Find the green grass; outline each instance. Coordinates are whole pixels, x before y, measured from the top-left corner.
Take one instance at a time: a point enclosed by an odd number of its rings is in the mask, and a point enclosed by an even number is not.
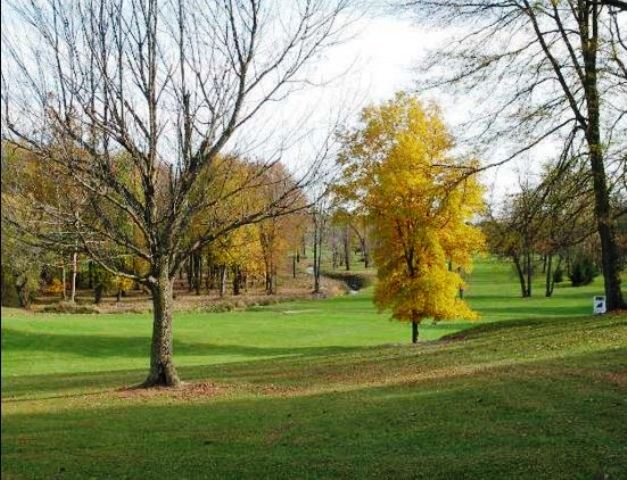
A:
[[[559,287],[553,299],[544,299],[538,283],[534,298],[521,300],[510,267],[494,261],[482,261],[473,274],[467,297],[483,318],[477,322],[425,323],[421,328],[422,344],[411,347],[409,325],[388,321],[389,315],[377,313],[371,302],[371,291],[322,301],[301,301],[224,314],[177,314],[175,318],[175,356],[182,378],[192,383],[182,390],[147,393],[118,389],[141,381],[146,373],[150,324],[148,315],[29,315],[16,310],[2,310],[2,473],[4,478],[509,478],[627,478],[625,431],[627,427],[627,315],[591,317],[592,296],[603,292],[600,282],[583,288]]]

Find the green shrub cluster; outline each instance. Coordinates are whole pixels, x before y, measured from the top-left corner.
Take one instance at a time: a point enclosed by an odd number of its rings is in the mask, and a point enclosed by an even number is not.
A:
[[[576,287],[590,284],[599,273],[598,269],[592,259],[588,256],[579,256],[572,262],[569,273],[569,277],[571,281],[572,286]]]

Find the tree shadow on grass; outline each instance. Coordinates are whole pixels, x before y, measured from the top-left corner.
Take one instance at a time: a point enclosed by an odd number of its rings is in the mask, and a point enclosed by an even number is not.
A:
[[[586,329],[589,331],[613,327],[613,322],[617,321],[627,326],[627,317],[604,317],[585,315],[576,315],[572,317],[524,317],[516,319],[488,322],[480,323],[466,329],[444,336],[440,340],[444,342],[455,340],[462,340],[476,337],[480,337],[487,333],[507,332],[508,334],[517,335],[520,329],[536,328],[538,333],[542,333],[546,326],[558,328],[576,323],[586,323]],[[545,335],[553,335],[552,331],[545,331]],[[605,318],[609,322],[602,322]]]
[[[504,304],[506,305],[484,306],[480,306],[478,310],[482,316],[487,317],[494,316],[521,317],[519,316],[560,317],[584,316],[590,314],[592,309],[581,305],[540,305],[536,304],[518,305]]]
[[[150,350],[150,338],[141,336],[117,336],[77,334],[54,334],[35,332],[28,332],[14,329],[2,328],[3,348],[12,351],[21,351],[67,353],[93,358],[121,357],[126,358],[146,358]],[[174,351],[177,356],[207,356],[272,357],[289,355],[310,356],[325,355],[353,350],[360,347],[327,346],[321,347],[262,347],[247,345],[237,345],[197,342],[187,342],[174,339]]]
[[[572,355],[548,361],[524,362],[514,367],[498,367],[469,376],[425,380],[418,383],[363,387],[356,390],[287,397],[267,396],[227,399],[209,404],[180,401],[105,403],[91,407],[9,415],[3,420],[3,470],[10,475],[26,471],[37,478],[54,478],[61,468],[72,478],[288,478],[312,476],[323,478],[471,478],[594,478],[600,464],[611,478],[622,478],[627,471],[621,460],[623,451],[621,420],[626,417],[617,406],[623,401],[620,391],[590,380],[587,376],[561,378],[561,367],[604,368],[610,358],[614,367],[620,359],[615,351],[605,350],[586,355]]]

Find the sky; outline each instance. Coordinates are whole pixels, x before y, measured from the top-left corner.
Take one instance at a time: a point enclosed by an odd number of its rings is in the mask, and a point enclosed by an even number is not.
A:
[[[333,106],[341,103],[345,112],[342,123],[350,125],[355,123],[362,108],[367,105],[379,103],[391,98],[399,90],[415,91],[421,63],[429,51],[444,43],[449,34],[445,31],[419,25],[412,19],[393,14],[377,12],[377,14],[363,15],[352,27],[352,36],[342,44],[332,48],[315,67],[321,78],[333,79],[317,91],[308,90],[300,92],[288,101],[286,107],[292,116],[298,105],[306,105],[310,116],[314,104],[315,116],[320,115],[320,122],[324,124],[332,114]],[[490,169],[481,176],[487,190],[487,195],[498,200],[517,186],[519,173],[528,162],[521,158],[497,169]],[[425,100],[437,102],[441,107],[446,120],[452,131],[462,122],[467,120],[472,110],[472,98],[456,99],[438,94],[422,95]]]

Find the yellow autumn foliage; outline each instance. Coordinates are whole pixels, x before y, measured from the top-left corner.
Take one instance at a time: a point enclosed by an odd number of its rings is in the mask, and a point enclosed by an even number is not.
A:
[[[472,319],[477,316],[457,295],[464,282],[456,270],[458,266],[469,272],[473,256],[483,248],[484,240],[480,230],[468,222],[483,209],[482,190],[474,177],[466,174],[477,163],[473,160],[462,160],[451,155],[453,143],[436,106],[424,107],[417,98],[401,92],[394,99],[378,107],[369,107],[362,112],[363,127],[345,135],[340,162],[344,168],[343,187],[348,197],[364,206],[370,220],[374,238],[373,256],[378,269],[378,282],[375,288],[375,303],[382,310],[391,310],[394,318],[404,321],[418,322],[427,317],[438,320],[460,318]],[[449,261],[457,267],[449,272]]]

